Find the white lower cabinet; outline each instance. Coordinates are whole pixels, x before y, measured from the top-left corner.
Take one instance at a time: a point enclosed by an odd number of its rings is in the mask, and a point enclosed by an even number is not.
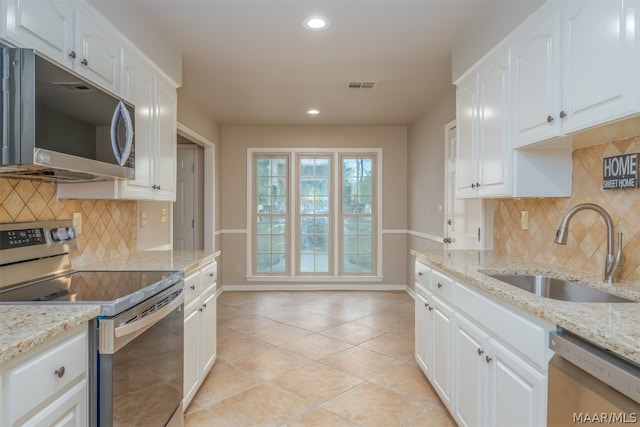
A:
[[[183,408],[187,408],[215,362],[216,356],[216,327],[217,314],[216,309],[216,287],[217,263],[213,262],[197,270],[186,277],[185,282],[184,357],[184,376],[183,383],[184,391]]]
[[[431,282],[426,286],[416,282],[415,311],[416,329],[416,360],[459,426],[540,426],[546,424],[547,364],[551,354],[547,347],[547,336],[553,325],[506,305],[448,277],[433,268],[430,272]]]
[[[46,343],[19,356],[0,368],[0,377],[2,406],[0,410],[0,425],[9,427],[18,426],[47,426],[84,427],[88,425],[88,355],[89,349],[87,324],[83,324]]]

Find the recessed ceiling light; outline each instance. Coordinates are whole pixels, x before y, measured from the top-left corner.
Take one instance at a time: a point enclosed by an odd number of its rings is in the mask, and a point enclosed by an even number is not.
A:
[[[320,30],[328,28],[331,22],[325,17],[321,16],[311,16],[304,19],[303,24],[304,27],[311,30]]]
[[[321,112],[319,110],[315,109],[310,109],[306,112],[310,115],[317,115]]]

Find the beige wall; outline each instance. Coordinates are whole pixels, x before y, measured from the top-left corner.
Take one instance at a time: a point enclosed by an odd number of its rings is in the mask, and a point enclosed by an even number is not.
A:
[[[249,147],[261,148],[382,148],[383,172],[382,229],[389,231],[383,234],[383,284],[402,285],[406,284],[406,237],[407,175],[406,127],[401,126],[367,127],[331,126],[222,126],[221,172],[221,209],[223,235],[221,264],[223,285],[234,285],[245,284],[246,265],[247,151]],[[241,274],[235,274],[235,265],[241,265]]]
[[[494,250],[501,252],[531,258],[588,272],[602,273],[606,251],[606,229],[602,220],[597,214],[589,211],[578,212],[571,222],[567,245],[558,245],[554,243],[555,233],[565,213],[573,206],[582,203],[596,203],[606,209],[612,218],[616,232],[620,231],[624,233],[623,243],[626,262],[621,273],[621,279],[640,283],[640,189],[614,190],[602,190],[602,159],[606,157],[640,152],[640,136],[637,136],[578,150],[573,152],[573,169],[572,198],[520,199],[508,199],[497,201],[494,207]],[[520,225],[521,211],[528,211],[530,216],[530,225],[528,230],[521,230]]]
[[[408,191],[408,227],[409,233],[407,254],[411,250],[441,249],[442,245],[441,241],[435,241],[424,237],[425,235],[442,238],[444,231],[444,221],[443,216],[439,214],[438,206],[444,204],[444,179],[445,139],[444,126],[455,118],[455,87],[451,85],[436,103],[408,127],[408,147],[407,151],[408,163],[407,175]],[[412,273],[413,269],[413,257],[407,257],[407,283],[412,289],[413,285]]]

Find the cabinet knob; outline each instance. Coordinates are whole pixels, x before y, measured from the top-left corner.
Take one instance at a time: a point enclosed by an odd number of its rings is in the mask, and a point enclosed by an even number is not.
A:
[[[478,355],[480,356],[485,352],[480,348],[478,348],[477,351]]]
[[[197,309],[199,310],[197,311],[202,312],[203,311],[203,307],[201,307]]]
[[[70,58],[75,59],[76,59],[76,55],[75,51],[71,51],[68,55]]]
[[[433,311],[433,307],[432,306],[428,306],[428,310],[431,311]]]
[[[491,363],[492,359],[491,357],[487,355],[485,358],[487,364]]]
[[[438,288],[442,288],[443,285],[442,284],[438,282],[437,285]]]
[[[64,375],[66,371],[64,366],[61,366],[60,368],[54,371],[54,372],[58,378],[62,378]]]
[[[471,186],[471,188],[475,188],[475,183],[472,183]]]
[[[443,240],[444,243],[448,244],[452,242],[451,238],[449,237],[445,237]]]
[[[190,288],[191,290],[195,290],[195,285],[191,285]]]
[[[161,189],[160,185],[157,185],[157,190],[160,190]]]
[[[480,187],[480,183],[478,181],[476,184],[477,189],[478,188]]]
[[[565,118],[567,114],[563,111],[562,110],[559,114],[559,116],[561,119]]]
[[[81,63],[82,65],[87,66],[88,66],[88,62],[86,58],[82,60]]]
[[[207,307],[207,305],[205,302],[202,307],[205,308]]]
[[[213,273],[209,273],[210,278],[211,277],[214,277],[214,274]]]
[[[550,115],[548,115],[547,118],[547,122],[550,123],[555,119]]]
[[[418,272],[419,277],[420,276],[423,276],[423,272]]]
[[[429,307],[428,303],[425,302],[424,304],[425,308],[428,308]]]

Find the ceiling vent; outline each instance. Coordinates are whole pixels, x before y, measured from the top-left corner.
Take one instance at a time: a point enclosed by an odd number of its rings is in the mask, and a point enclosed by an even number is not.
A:
[[[375,87],[376,83],[372,81],[349,81],[347,84],[347,88],[351,90],[371,90]]]

